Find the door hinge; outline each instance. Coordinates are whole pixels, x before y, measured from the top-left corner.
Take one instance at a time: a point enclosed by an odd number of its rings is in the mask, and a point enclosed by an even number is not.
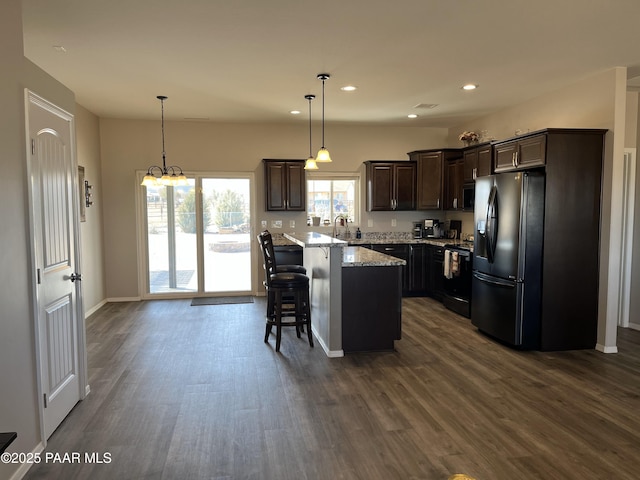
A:
[[[43,394],[44,400],[44,408],[47,408],[48,407],[48,403],[47,394],[45,394],[47,393]]]
[[[33,139],[31,139],[31,154],[34,155],[35,155],[35,140]]]

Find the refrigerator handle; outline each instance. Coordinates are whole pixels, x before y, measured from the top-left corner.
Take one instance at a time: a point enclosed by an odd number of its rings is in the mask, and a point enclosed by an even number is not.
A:
[[[496,211],[497,207],[496,203],[497,199],[497,189],[494,184],[491,189],[488,201],[486,217],[487,258],[489,262],[493,264],[496,245],[497,229],[497,218]]]
[[[502,287],[513,288],[516,286],[517,281],[510,281],[501,279],[496,277],[492,277],[482,273],[474,271],[472,275],[473,277],[482,282],[496,286]]]

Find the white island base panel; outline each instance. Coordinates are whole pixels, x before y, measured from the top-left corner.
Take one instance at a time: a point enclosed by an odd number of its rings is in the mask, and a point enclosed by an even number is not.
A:
[[[345,355],[342,349],[342,280],[341,269],[343,249],[339,247],[312,247],[303,249],[303,261],[310,279],[310,297],[312,317],[312,330],[318,342],[322,347],[328,357],[341,357]]]

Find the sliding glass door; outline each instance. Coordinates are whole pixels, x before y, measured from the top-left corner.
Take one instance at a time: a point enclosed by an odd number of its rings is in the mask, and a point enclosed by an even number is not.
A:
[[[250,233],[251,177],[190,176],[188,186],[174,187],[146,187],[144,204],[147,272],[146,290],[148,295],[181,296],[212,293],[249,293],[251,289],[251,246]]]
[[[205,219],[204,246],[204,292],[243,291],[251,291],[250,192],[250,179],[232,178],[202,178],[203,215]]]

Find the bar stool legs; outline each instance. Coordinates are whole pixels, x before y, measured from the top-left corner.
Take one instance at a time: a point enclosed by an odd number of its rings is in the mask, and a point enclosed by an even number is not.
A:
[[[289,326],[295,326],[297,338],[301,338],[301,329],[306,328],[310,347],[314,347],[311,325],[311,317],[308,284],[289,288],[278,288],[273,286],[268,290],[267,297],[267,313],[264,342],[268,344],[268,339],[274,325],[276,329],[276,352],[280,351],[281,340],[282,336],[282,327]],[[290,300],[285,300],[285,296],[289,298],[293,294],[293,303],[286,303]],[[292,317],[293,320],[282,321],[288,317]]]

